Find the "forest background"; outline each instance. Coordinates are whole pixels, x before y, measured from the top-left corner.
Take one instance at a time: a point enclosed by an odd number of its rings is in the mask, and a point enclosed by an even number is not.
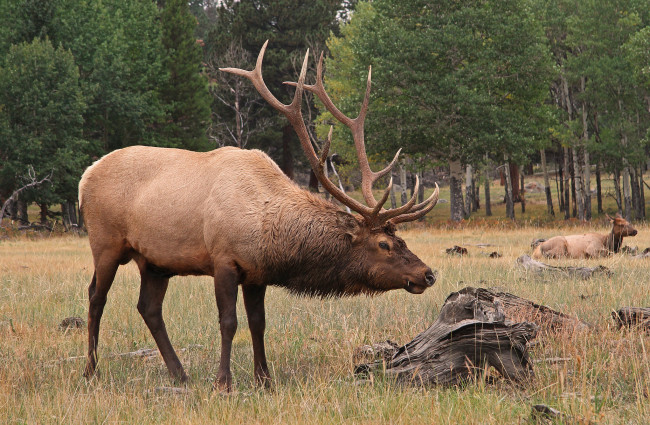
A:
[[[332,0],[217,1],[59,0],[0,0],[0,206],[18,189],[46,178],[44,184],[30,186],[7,204],[7,213],[20,222],[29,221],[27,205],[38,205],[41,223],[60,216],[66,227],[78,225],[77,180],[88,165],[110,151],[136,144],[183,148],[204,151],[227,145],[262,149],[271,155],[289,177],[318,190],[289,124],[263,102],[248,82],[217,70],[224,65],[251,69],[264,40],[270,40],[264,64],[265,81],[279,99],[288,102],[294,89],[282,83],[296,80],[301,57],[310,49],[309,81],[313,81],[318,55],[325,55],[325,85],[333,101],[349,116],[357,115],[365,89],[368,67],[372,66],[372,89],[366,135],[369,157],[376,168],[385,164],[402,147],[402,159],[396,172],[397,190],[405,192],[419,174],[430,188],[435,181],[449,189],[448,219],[454,222],[469,218],[483,204],[486,215],[491,215],[490,182],[499,174],[505,186],[503,215],[515,218],[514,202],[526,202],[523,176],[538,173],[546,196],[546,215],[590,221],[592,213],[603,214],[603,179],[611,183],[613,207],[629,219],[645,220],[645,195],[650,113],[650,4],[645,0],[422,1],[378,0],[367,2]],[[320,145],[331,125],[335,126],[331,163],[348,189],[356,188],[357,174],[350,134],[318,102],[308,97],[304,113],[315,145]]]

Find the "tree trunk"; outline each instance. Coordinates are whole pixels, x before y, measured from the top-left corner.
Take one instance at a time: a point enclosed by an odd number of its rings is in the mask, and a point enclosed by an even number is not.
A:
[[[563,169],[564,185],[564,203],[565,219],[570,219],[570,183],[569,154],[569,150],[565,147],[563,149],[564,171]]]
[[[407,182],[405,166],[402,164],[400,164],[400,174],[401,196],[400,194],[401,201],[401,205],[405,205],[408,201],[407,190]]]
[[[509,163],[506,162],[504,166],[505,182],[505,194],[506,212],[506,216],[512,220],[516,219],[515,218],[514,208],[514,204],[512,192],[512,184],[511,180]]]
[[[575,203],[577,210],[577,218],[581,221],[585,221],[584,204],[583,197],[584,189],[584,185],[583,181],[582,176],[578,154],[578,150],[574,147],[572,148],[573,164],[575,187]]]
[[[638,184],[639,180],[637,176],[636,168],[632,166],[628,169],[630,169],[630,180],[632,204],[632,209],[634,213],[633,215],[636,220],[640,219],[639,190]]]
[[[555,168],[555,175],[556,191],[556,195],[558,199],[558,203],[559,211],[561,212],[563,211],[562,204],[563,206],[562,199],[562,186],[561,169],[561,165],[560,167],[557,160],[557,156],[556,155]]]
[[[478,176],[474,174],[472,182],[472,185],[474,189],[474,199],[473,212],[477,212],[480,208],[480,185],[478,182]]]
[[[390,195],[391,209],[393,209],[397,208],[397,205],[395,191],[395,185],[391,186]]]
[[[589,153],[587,149],[587,144],[589,136],[587,121],[587,114],[586,103],[583,99],[582,104],[582,112],[583,134],[582,144],[584,165],[583,172],[583,182],[582,186],[583,192],[582,196],[583,202],[583,208],[584,220],[591,220],[591,203],[590,174],[590,162]],[[583,75],[581,78],[581,89],[584,95],[586,79]]]
[[[540,152],[541,162],[544,179],[545,191],[547,203],[547,212],[552,216],[554,216],[554,212],[551,192],[550,185],[550,181],[548,173],[546,158],[545,149],[541,149]]]
[[[558,169],[556,173],[556,188],[559,185],[557,196],[558,196],[558,203],[560,212],[565,212],[564,195],[564,169],[562,163],[558,163]],[[558,182],[559,179],[559,184]]]
[[[645,188],[643,187],[645,183],[643,180],[643,167],[639,166],[639,203],[640,205],[639,212],[641,215],[641,219],[645,221]]]
[[[486,216],[492,216],[491,206],[490,189],[490,185],[491,181],[490,174],[488,167],[486,165],[485,172],[485,210]]]
[[[623,195],[624,199],[623,202],[624,208],[624,212],[623,216],[629,221],[633,220],[632,219],[632,208],[631,199],[630,176],[629,167],[626,165],[623,170]]]
[[[291,125],[288,125],[283,128],[283,134],[282,141],[283,145],[282,158],[282,171],[292,180],[294,180],[294,167],[293,156],[291,146],[294,131]]]
[[[40,210],[40,223],[44,225],[46,225],[48,221],[47,219],[48,215],[48,205],[46,204],[39,204]]]
[[[598,214],[603,214],[602,195],[601,175],[600,168],[600,163],[596,163],[596,181],[597,189],[596,187],[597,195],[597,210]]]
[[[516,164],[510,163],[509,166],[509,171],[511,183],[511,194],[513,203],[520,202],[520,189],[524,189],[519,187],[519,182],[520,180],[519,175],[520,173],[519,168]]]
[[[466,164],[465,183],[466,194],[465,205],[465,218],[467,219],[471,216],[474,194],[472,184],[472,166],[468,164],[467,166]]]
[[[28,216],[28,204],[23,200],[19,198],[17,201],[18,214],[18,218],[19,222],[23,225],[28,225],[30,224]]]
[[[310,172],[309,183],[308,188],[310,192],[318,193],[319,191],[319,183],[317,178],[313,170],[310,170]]]
[[[425,184],[424,186],[423,175],[423,171],[418,171],[419,182],[418,197],[418,203],[420,203],[424,202]]]
[[[617,167],[616,169],[615,167],[613,174],[614,185],[617,207],[619,215],[623,213],[622,197],[620,183],[620,172]]]
[[[572,215],[573,217],[577,217],[577,212],[576,191],[575,170],[573,166],[573,162],[571,161],[570,173],[571,179],[571,194],[573,199],[572,208]]]
[[[78,228],[78,223],[76,211],[76,203],[72,201],[66,201],[62,203],[61,202],[62,219],[65,229]]]
[[[462,188],[462,184],[463,172],[460,160],[449,160],[450,174],[450,204],[451,210],[450,219],[457,222],[463,220],[464,210],[464,204]]]
[[[520,188],[520,194],[521,210],[522,214],[525,213],[526,204],[525,197],[525,182],[524,178],[525,176],[523,170],[522,170],[520,174],[520,183],[521,181]]]

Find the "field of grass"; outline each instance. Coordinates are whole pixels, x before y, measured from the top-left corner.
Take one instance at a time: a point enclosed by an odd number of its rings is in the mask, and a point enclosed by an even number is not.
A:
[[[121,267],[109,296],[102,322],[99,351],[101,376],[88,382],[81,376],[85,362],[86,329],[62,331],[57,327],[63,318],[74,316],[87,317],[87,289],[92,273],[92,260],[86,238],[69,236],[34,239],[16,237],[0,241],[0,423],[73,423],[283,424],[288,423],[414,424],[433,423],[483,424],[527,423],[532,404],[544,403],[578,420],[612,423],[641,424],[650,423],[650,337],[636,331],[617,331],[609,313],[622,306],[650,306],[650,284],[647,261],[619,255],[599,260],[566,261],[562,264],[605,265],[614,272],[612,277],[600,275],[587,282],[567,277],[528,275],[516,266],[515,258],[530,251],[530,240],[558,233],[546,227],[518,226],[509,229],[496,225],[483,228],[411,228],[400,232],[412,250],[440,274],[437,283],[420,297],[397,290],[380,296],[330,300],[297,298],[275,287],[267,291],[267,354],[275,387],[270,391],[255,388],[252,376],[252,348],[241,297],[238,306],[239,327],[233,345],[234,394],[223,395],[211,390],[218,366],[220,339],[216,306],[210,278],[173,277],[163,310],[171,340],[185,367],[190,377],[186,394],[175,394],[159,389],[174,386],[159,355],[149,359],[118,354],[156,346],[136,308],[139,286],[138,272],[133,264]],[[403,386],[381,379],[358,382],[353,375],[353,353],[358,346],[390,339],[404,344],[433,323],[447,294],[468,285],[499,288],[576,316],[594,325],[592,332],[540,335],[530,354],[536,360],[534,381],[520,386],[500,380],[488,383],[481,380],[453,388],[426,388]],[[650,247],[650,228],[642,224],[637,237],[625,240],[629,246]],[[467,257],[447,256],[443,250],[456,244],[470,249]],[[602,220],[590,225],[560,232],[607,231]],[[542,361],[553,356],[570,359],[556,364]],[[497,250],[503,257],[493,260],[485,254]]]

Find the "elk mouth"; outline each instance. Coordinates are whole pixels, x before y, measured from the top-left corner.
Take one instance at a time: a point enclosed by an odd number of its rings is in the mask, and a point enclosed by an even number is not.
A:
[[[428,287],[429,286],[418,284],[417,284],[409,280],[407,280],[404,289],[410,293],[415,294],[422,294]]]
[[[424,280],[416,282],[407,278],[404,289],[410,293],[415,294],[422,294],[426,289],[430,287],[435,283],[436,279],[436,273],[430,272],[430,271],[425,274]]]

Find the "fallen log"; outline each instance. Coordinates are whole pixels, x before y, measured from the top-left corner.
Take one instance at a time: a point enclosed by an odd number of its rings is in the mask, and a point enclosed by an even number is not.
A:
[[[520,322],[525,321],[535,323],[540,329],[552,331],[567,330],[584,330],[590,328],[589,324],[579,319],[552,309],[548,307],[517,296],[507,292],[497,292],[490,289],[467,287],[460,290],[458,293],[471,295],[486,303],[498,304],[502,309],[507,319],[513,322]]]
[[[650,308],[634,307],[621,307],[617,312],[612,312],[612,316],[619,329],[623,327],[633,328],[645,330],[646,332],[650,332]]]
[[[611,277],[613,274],[607,267],[600,265],[593,267],[556,266],[552,266],[535,260],[525,254],[517,258],[516,262],[527,271],[540,273],[545,272],[552,272],[561,273],[570,276],[576,276],[585,280],[590,278],[595,274],[601,273]]]
[[[433,325],[402,347],[395,347],[385,343],[382,348],[376,350],[380,358],[355,366],[355,374],[364,375],[383,370],[387,376],[395,379],[399,382],[427,385],[454,385],[469,381],[479,373],[493,366],[503,378],[519,382],[533,376],[532,363],[528,357],[527,343],[536,337],[537,326],[530,322],[515,323],[508,321],[499,302],[489,302],[468,292],[454,292],[447,298],[438,318]]]
[[[469,254],[467,248],[462,247],[457,245],[455,245],[451,248],[449,248],[445,250],[448,255],[457,255],[461,256]]]

